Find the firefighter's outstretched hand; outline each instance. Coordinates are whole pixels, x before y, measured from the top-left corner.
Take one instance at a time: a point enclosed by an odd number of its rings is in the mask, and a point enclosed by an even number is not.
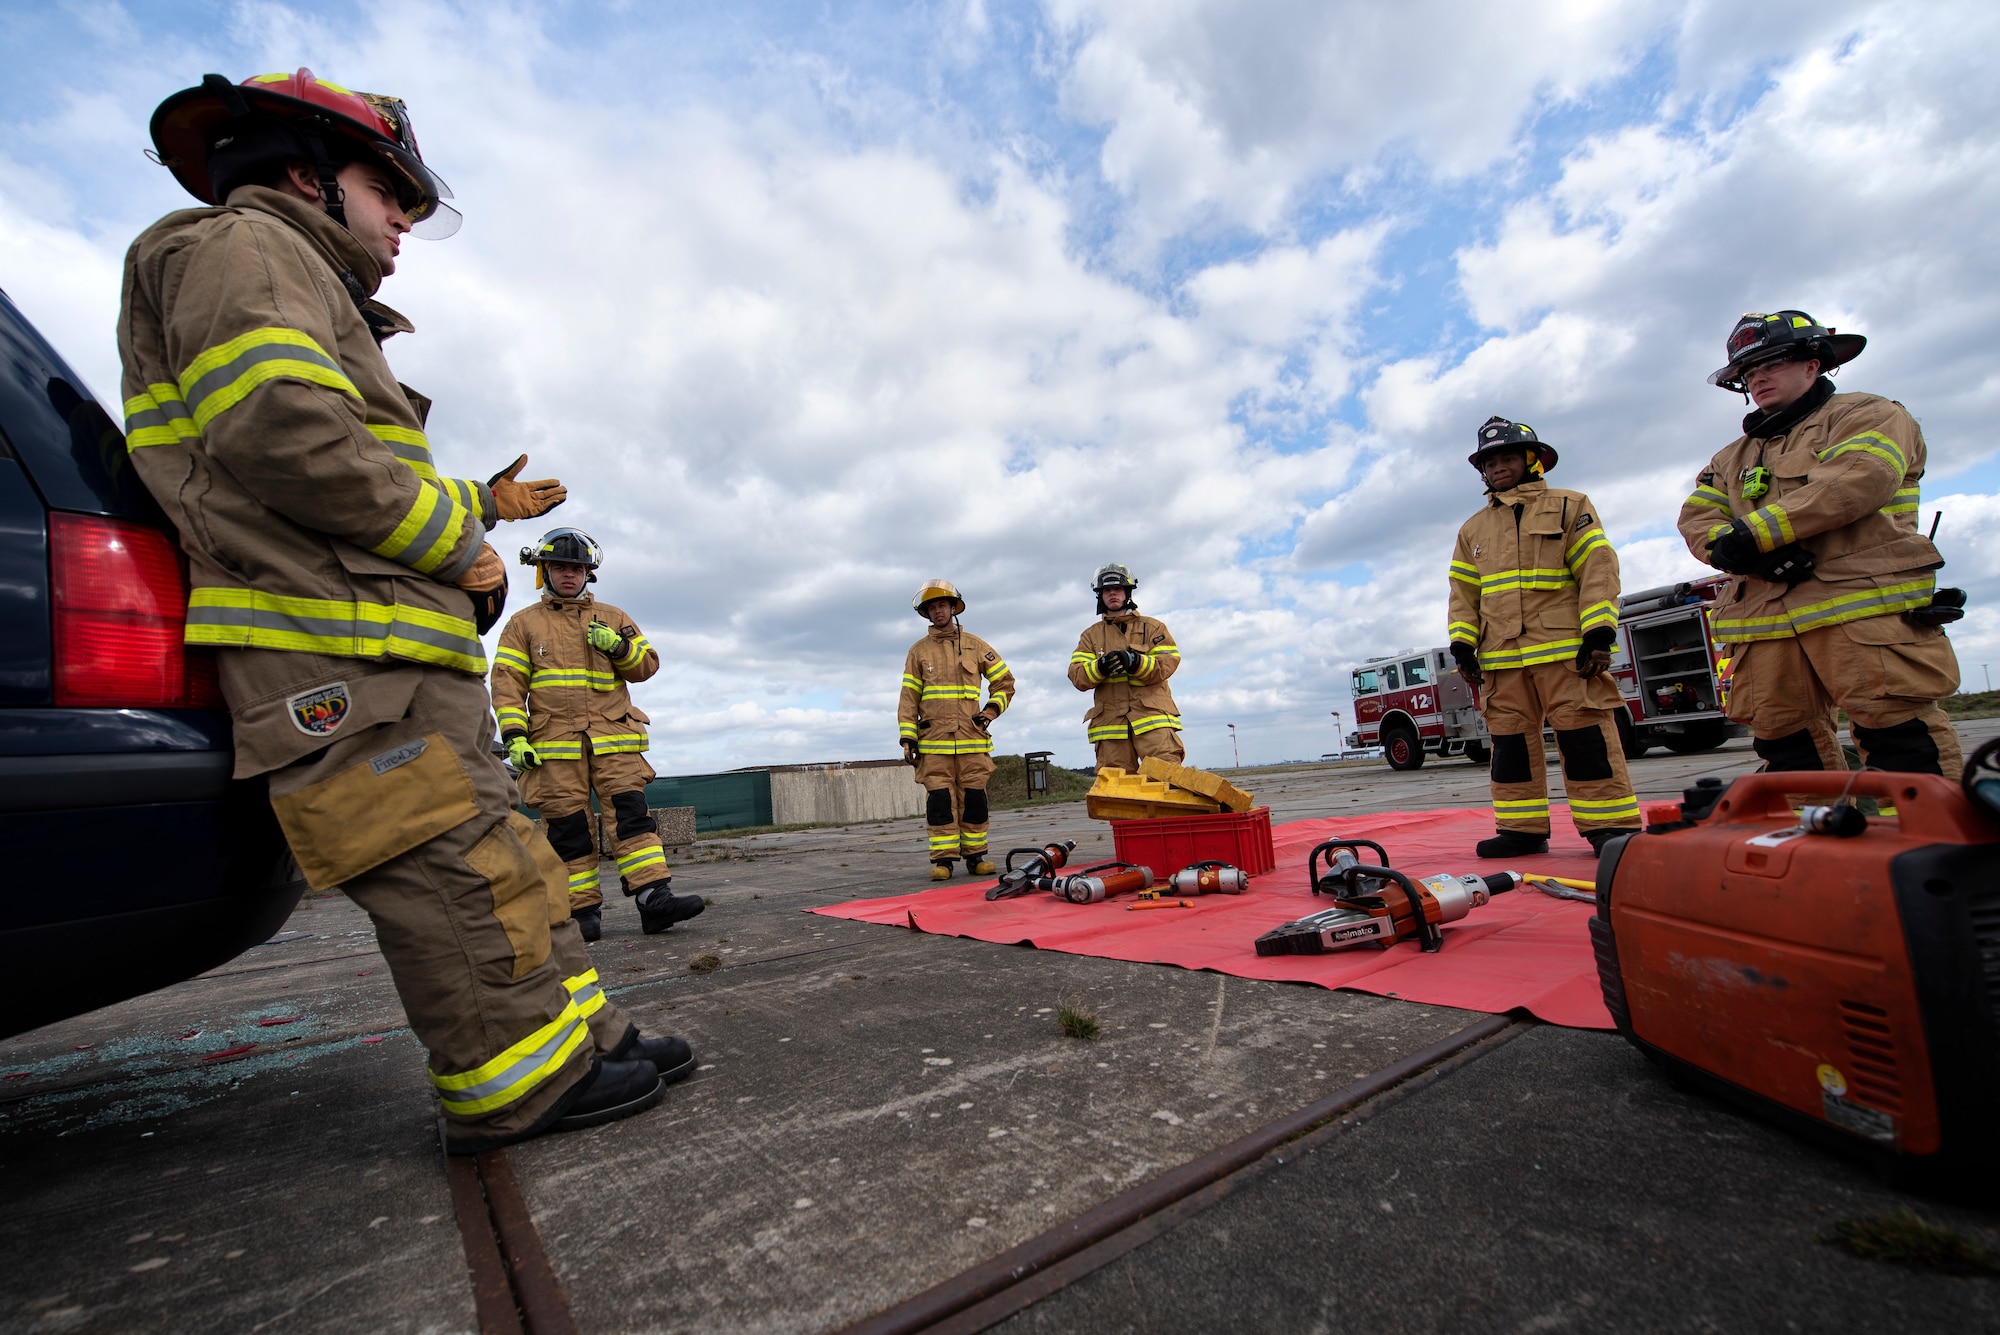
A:
[[[505,564],[490,544],[482,543],[480,553],[474,563],[454,584],[466,592],[472,597],[476,629],[483,635],[498,621],[506,603],[508,584]]]
[[[499,520],[508,521],[539,516],[562,504],[568,492],[558,479],[550,478],[525,481],[517,480],[529,457],[522,454],[506,469],[494,475],[489,481]]]

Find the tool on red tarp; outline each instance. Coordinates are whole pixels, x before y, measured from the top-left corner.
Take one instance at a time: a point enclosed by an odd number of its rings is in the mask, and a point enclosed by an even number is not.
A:
[[[1423,953],[1441,949],[1440,925],[1462,919],[1474,908],[1486,905],[1494,894],[1510,891],[1521,881],[1521,873],[1503,872],[1489,876],[1440,874],[1416,881],[1391,866],[1383,846],[1365,839],[1340,839],[1323,842],[1308,853],[1308,880],[1313,893],[1334,896],[1337,907],[1281,925],[1255,940],[1257,955],[1318,954],[1368,943],[1383,948],[1402,940],[1416,938]],[[1380,858],[1380,863],[1362,863],[1357,850],[1370,849]],[[1322,876],[1317,867],[1324,853],[1328,869]]]
[[[1600,907],[1589,923],[1604,1002],[1620,1033],[1677,1079],[1742,1104],[1821,1144],[1862,1157],[1898,1180],[1993,1199],[2000,1172],[2000,1016],[1993,1007],[1994,962],[2000,955],[2000,832],[1979,788],[1990,744],[1975,753],[1960,782],[1919,773],[1785,771],[1744,775],[1679,823],[1608,843],[1599,860]],[[1864,798],[1896,808],[1892,818],[1867,818],[1856,804]]]
[[[1525,884],[1551,897],[1595,904],[1596,899],[1594,882],[1524,872],[1521,878]]]
[[[1238,868],[1224,861],[1208,860],[1194,863],[1166,879],[1166,887],[1174,893],[1188,895],[1222,894],[1241,895],[1247,887],[1248,877]]]
[[[1005,860],[1005,870],[997,883],[984,894],[987,900],[1017,897],[1038,890],[1048,890],[1056,872],[1066,865],[1069,855],[1075,848],[1075,840],[1063,840],[1037,848],[1018,848],[1008,851]],[[1015,858],[1024,856],[1026,860],[1018,868],[1015,864]]]
[[[1049,887],[1056,897],[1078,904],[1096,903],[1119,894],[1145,890],[1153,884],[1155,878],[1150,868],[1120,861],[1110,861],[1093,866],[1071,876],[1055,878]]]
[[[1128,906],[1128,911],[1139,911],[1172,908],[1195,908],[1193,901],[1184,899],[1143,899]]]

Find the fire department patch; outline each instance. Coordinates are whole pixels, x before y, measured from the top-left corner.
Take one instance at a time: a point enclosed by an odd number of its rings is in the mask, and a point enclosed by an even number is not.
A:
[[[318,737],[329,736],[339,728],[351,710],[351,698],[347,684],[343,681],[294,696],[286,702],[292,722],[301,732]]]

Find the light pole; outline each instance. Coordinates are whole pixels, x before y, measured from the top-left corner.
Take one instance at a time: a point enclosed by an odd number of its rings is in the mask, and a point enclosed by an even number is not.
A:
[[[1335,709],[1329,711],[1336,723],[1336,751],[1344,750],[1346,744],[1345,742],[1341,711]]]
[[[1982,670],[1985,675],[1987,691],[1991,693],[1992,689],[1990,674],[1990,667],[1986,664],[1982,664]]]
[[[1232,723],[1227,726],[1231,734],[1232,746],[1232,753],[1234,761],[1234,767],[1240,769],[1240,752],[1237,745],[1237,725]]]

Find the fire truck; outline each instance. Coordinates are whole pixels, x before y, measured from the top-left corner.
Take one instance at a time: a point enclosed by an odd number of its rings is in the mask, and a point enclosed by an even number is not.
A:
[[[1710,634],[1707,613],[1727,576],[1642,590],[1621,598],[1619,631],[1610,668],[1627,708],[1617,719],[1625,756],[1636,759],[1658,744],[1681,755],[1706,751],[1748,731],[1722,714],[1727,688],[1727,666]],[[1473,691],[1460,674],[1446,646],[1369,659],[1352,672],[1352,690],[1356,727],[1345,739],[1350,748],[1380,747],[1391,769],[1414,770],[1430,756],[1461,757],[1481,766],[1490,759],[1490,738]]]

